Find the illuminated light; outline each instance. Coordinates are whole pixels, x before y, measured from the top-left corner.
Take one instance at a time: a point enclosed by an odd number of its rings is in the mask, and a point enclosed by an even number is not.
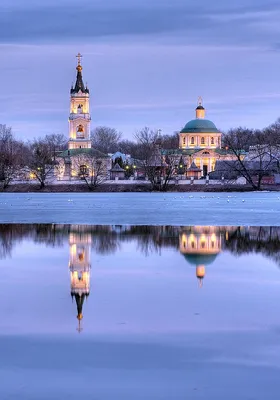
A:
[[[203,265],[198,265],[196,268],[196,274],[197,278],[201,278],[200,279],[204,278],[205,274],[205,266]]]
[[[214,233],[212,233],[211,237],[211,241],[216,241],[216,234]]]
[[[30,180],[31,179],[35,179],[36,177],[36,176],[32,171],[29,175]]]
[[[129,166],[127,164],[126,169],[129,169]]]

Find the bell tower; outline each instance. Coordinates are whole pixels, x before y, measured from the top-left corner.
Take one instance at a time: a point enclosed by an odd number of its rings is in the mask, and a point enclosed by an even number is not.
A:
[[[72,85],[70,92],[70,105],[69,128],[69,136],[68,149],[87,148],[91,148],[90,131],[90,122],[91,120],[89,106],[89,91],[88,87],[84,85],[82,74],[83,69],[81,63],[82,54],[81,56],[80,52],[77,56],[77,68],[76,66],[77,73],[75,86]]]
[[[91,235],[82,229],[84,228],[75,225],[71,227],[69,236],[70,254],[69,267],[70,271],[71,285],[71,296],[75,299],[77,307],[78,331],[81,332],[81,322],[83,318],[83,304],[85,299],[89,296],[90,290],[90,270],[91,266],[90,261]]]

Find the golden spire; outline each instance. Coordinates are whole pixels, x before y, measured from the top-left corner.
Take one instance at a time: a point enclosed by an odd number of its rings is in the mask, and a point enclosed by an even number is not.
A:
[[[82,71],[81,60],[82,56],[79,52],[76,56],[77,60],[78,60],[78,64],[76,68],[79,72]]]
[[[198,99],[198,106],[202,106],[203,102],[203,100],[201,96],[199,96]]]
[[[81,326],[81,321],[83,318],[82,312],[81,314],[80,312],[77,316],[78,322],[78,326],[77,330],[80,334],[82,330],[83,330]]]

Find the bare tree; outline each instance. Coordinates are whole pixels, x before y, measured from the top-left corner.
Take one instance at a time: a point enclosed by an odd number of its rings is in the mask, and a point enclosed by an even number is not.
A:
[[[164,155],[162,151],[162,140],[158,133],[158,132],[149,129],[146,127],[134,135],[136,139],[138,144],[138,157],[147,177],[151,184],[153,190],[158,190],[163,191],[167,190],[167,188],[175,172],[175,158],[170,158]]]
[[[117,131],[115,128],[112,128],[104,126],[98,126],[100,127],[96,127],[91,133],[91,135],[92,147],[97,150],[105,154],[112,153],[113,153],[119,150],[119,143],[122,136],[122,133]]]
[[[29,143],[29,155],[27,161],[27,172],[35,179],[40,183],[40,189],[44,188],[48,182],[49,182],[54,178],[54,174],[55,162],[53,158],[53,149],[47,137],[44,138],[34,139],[33,142]]]
[[[53,155],[53,156],[54,161],[58,152],[63,151],[67,149],[67,137],[66,139],[65,135],[61,134],[57,133],[59,134],[50,134],[45,136],[46,141],[49,145]]]
[[[223,138],[224,144],[231,154],[235,156],[236,160],[234,161],[223,161],[229,165],[232,170],[245,178],[250,185],[255,189],[260,189],[263,178],[272,172],[276,172],[279,167],[279,161],[275,155],[275,145],[272,145],[271,141],[264,131],[256,131],[241,128],[231,129]]]
[[[23,167],[24,153],[24,149],[25,147],[23,143],[16,140],[13,135],[11,127],[7,127],[6,125],[0,125],[0,181],[2,184],[3,189],[6,189],[9,185],[15,178],[19,176],[21,168]]]
[[[72,169],[75,175],[79,176],[87,185],[88,189],[92,191],[100,185],[107,179],[108,161],[109,159],[105,155],[94,149],[90,149],[90,151],[86,153],[82,153],[72,157]]]

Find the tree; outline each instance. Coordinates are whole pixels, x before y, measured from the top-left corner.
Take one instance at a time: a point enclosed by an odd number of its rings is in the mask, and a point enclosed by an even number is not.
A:
[[[165,149],[177,149],[179,146],[179,132],[174,132],[173,134],[169,135],[163,135],[162,138],[162,147]]]
[[[122,153],[132,155],[130,156],[135,157],[135,155],[137,152],[137,143],[134,141],[129,140],[125,139],[126,140],[122,140],[118,143],[119,149]]]
[[[279,161],[275,155],[275,144],[272,144],[272,140],[267,135],[264,131],[252,130],[241,128],[232,129],[223,137],[223,141],[226,148],[236,157],[236,161],[225,161],[232,169],[234,171],[245,178],[250,185],[255,189],[260,189],[263,178],[272,172],[276,172],[279,168]]]
[[[112,153],[113,153],[119,150],[119,143],[122,136],[122,133],[117,131],[115,128],[112,128],[104,126],[98,126],[100,127],[96,127],[91,133],[91,135],[92,147],[97,150],[105,154]]]
[[[48,134],[50,135],[46,135],[45,139],[46,141],[49,145],[53,155],[53,159],[55,160],[57,153],[58,152],[63,151],[67,149],[67,138],[62,134]]]
[[[175,158],[169,158],[164,156],[162,152],[162,140],[158,133],[158,132],[149,129],[146,127],[134,134],[138,144],[137,155],[145,174],[150,182],[153,190],[158,190],[162,191],[166,191],[171,179],[175,172]]]
[[[27,161],[27,172],[35,179],[40,183],[40,189],[44,188],[47,183],[54,177],[54,170],[56,163],[53,157],[53,147],[47,137],[44,138],[34,139],[32,143],[29,143],[29,155]]]
[[[3,189],[6,189],[9,185],[20,173],[20,171],[23,166],[24,155],[24,151],[25,145],[21,142],[16,140],[13,135],[11,127],[7,127],[6,125],[0,125],[0,181],[2,184]]]
[[[108,162],[109,158],[95,149],[89,149],[90,151],[86,153],[82,153],[72,157],[72,167],[74,174],[79,176],[87,185],[88,189],[92,191],[95,189],[107,179]]]

